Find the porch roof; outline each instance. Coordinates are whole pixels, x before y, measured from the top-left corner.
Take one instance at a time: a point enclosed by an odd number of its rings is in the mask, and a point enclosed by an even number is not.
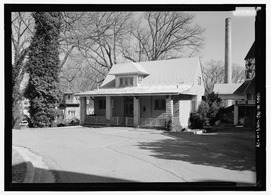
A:
[[[234,93],[235,94],[239,95],[243,95],[250,92],[251,93],[255,92],[255,80],[254,78],[251,80],[247,80],[243,83],[242,84]]]
[[[189,94],[194,95],[189,92],[192,86],[192,85],[181,84],[179,85],[174,85],[170,86],[166,85],[150,86],[128,87],[122,88],[114,88],[100,89],[92,91],[88,91],[75,94],[77,96],[85,97],[86,96],[126,96],[147,95],[170,95],[177,94],[175,95],[182,94]]]
[[[230,84],[225,83],[221,84],[215,84],[214,86],[214,90],[213,88],[214,93],[217,93],[222,95],[223,93],[223,95],[228,94],[232,94],[240,87],[242,83],[234,84]]]

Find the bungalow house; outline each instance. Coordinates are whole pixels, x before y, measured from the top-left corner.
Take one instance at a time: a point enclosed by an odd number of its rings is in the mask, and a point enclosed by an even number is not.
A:
[[[167,121],[172,120],[174,124],[184,127],[188,127],[190,113],[195,111],[204,94],[204,86],[202,76],[202,72],[199,58],[196,57],[192,58],[185,58],[156,61],[150,61],[133,63],[117,64],[112,67],[105,79],[100,88],[95,90],[78,93],[75,95],[80,97],[80,111],[81,125],[91,125],[95,124],[125,126],[133,126],[164,127]],[[94,115],[86,115],[86,100],[90,97],[94,99]]]

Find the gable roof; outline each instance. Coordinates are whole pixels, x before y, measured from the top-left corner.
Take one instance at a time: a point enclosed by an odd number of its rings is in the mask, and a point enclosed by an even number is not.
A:
[[[113,75],[121,75],[134,74],[145,75],[149,75],[149,74],[141,65],[137,63],[131,62],[132,63],[121,64],[117,64],[113,66],[108,74]]]
[[[135,63],[130,63],[114,65],[109,72],[101,86],[98,90],[80,93],[76,95],[110,95],[141,94],[178,94],[183,93],[190,94],[194,94],[194,92],[188,90],[192,89],[196,74],[198,69],[200,69],[200,62],[198,57],[194,57],[192,58],[181,58],[168,60],[152,61],[139,62]],[[141,82],[140,86],[127,87],[123,88],[115,88],[115,80],[116,76],[121,75],[125,75],[130,74],[137,74],[135,73],[145,74],[145,76]]]
[[[222,94],[226,95],[224,94],[233,94],[235,91],[236,90],[242,85],[242,83],[234,84],[223,83],[221,84],[215,84],[214,86],[214,90],[213,88],[214,93]]]
[[[242,84],[238,89],[237,88],[235,92],[234,90],[234,94],[241,95],[243,95],[249,92],[255,92],[255,80],[254,78],[251,80],[247,80],[243,83]]]
[[[255,42],[254,42],[250,49],[245,58],[245,60],[253,58],[255,58]]]
[[[150,74],[144,78],[141,83],[141,86],[165,85],[177,85],[182,83],[187,84],[193,84],[197,66],[199,66],[199,57],[194,57],[192,58],[181,58],[168,60],[152,61],[138,62],[138,64]],[[114,65],[108,74],[100,88],[115,88],[115,82],[114,84],[115,76],[111,72],[115,73],[115,66],[122,67],[122,66],[126,68],[127,64],[122,64],[118,65]]]

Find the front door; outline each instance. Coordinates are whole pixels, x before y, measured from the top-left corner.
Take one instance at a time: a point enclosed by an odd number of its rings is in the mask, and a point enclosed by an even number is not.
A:
[[[133,97],[125,97],[124,104],[125,117],[133,117],[134,113]]]

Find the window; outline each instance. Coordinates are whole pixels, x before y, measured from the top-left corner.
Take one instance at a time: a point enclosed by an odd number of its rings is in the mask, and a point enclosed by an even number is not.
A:
[[[118,85],[123,86],[124,82],[123,84],[123,78],[120,78],[120,84]]]
[[[154,109],[157,110],[165,110],[166,108],[166,103],[165,99],[156,99],[155,102]]]
[[[127,86],[133,86],[133,77],[122,77],[124,78],[120,78],[119,82],[120,80],[120,85],[119,83],[120,87]]]
[[[67,99],[70,100],[71,99],[71,95],[67,95]]]
[[[129,78],[130,81],[129,86],[133,86],[133,77]]]
[[[142,80],[142,76],[138,76],[138,83],[140,84]]]
[[[201,77],[198,77],[198,85],[201,85]]]
[[[99,109],[105,109],[106,107],[106,100],[102,99],[100,100],[99,101]]]
[[[73,111],[69,110],[68,113],[69,116],[75,116],[75,111]]]

